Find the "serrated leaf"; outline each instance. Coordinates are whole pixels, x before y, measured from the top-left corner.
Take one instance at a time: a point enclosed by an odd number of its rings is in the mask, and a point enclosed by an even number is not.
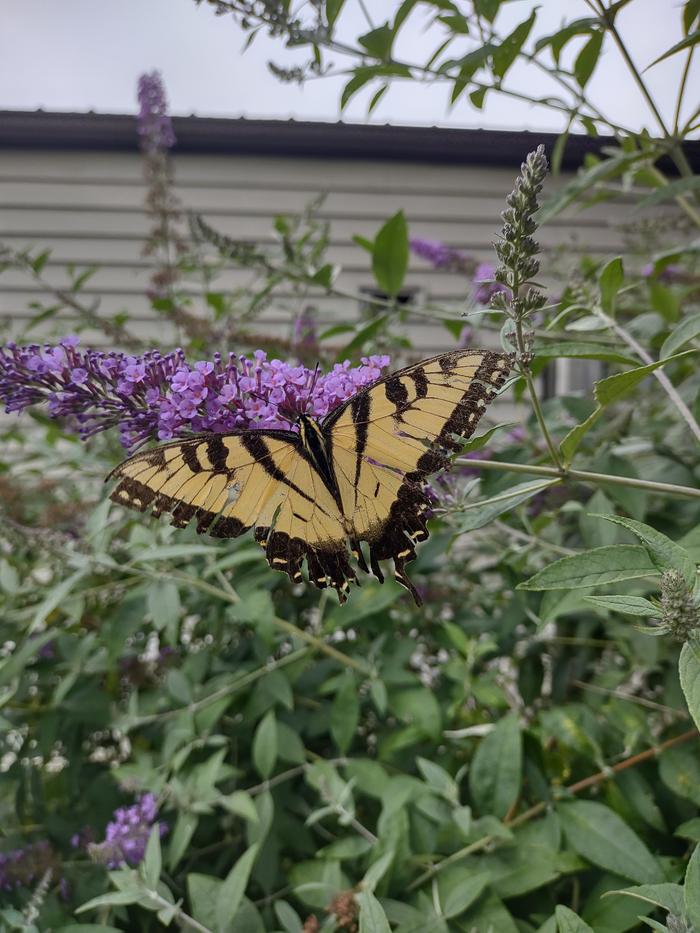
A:
[[[613,595],[609,596],[583,596],[586,601],[603,608],[637,617],[660,617],[661,613],[660,609],[644,597],[621,595]]]
[[[700,312],[684,318],[674,329],[665,340],[661,348],[660,357],[665,358],[671,356],[677,351],[686,343],[700,336]]]
[[[622,260],[619,256],[607,262],[600,273],[598,282],[600,291],[601,301],[601,305],[604,311],[610,316],[614,316],[616,296],[624,281],[624,270]]]
[[[498,722],[492,732],[482,739],[474,756],[469,774],[469,782],[471,795],[482,815],[490,814],[500,818],[505,817],[520,792],[522,764],[522,739],[520,726],[517,717],[510,713]]]
[[[650,556],[652,561],[660,572],[671,569],[675,569],[682,573],[685,581],[690,586],[694,585],[696,574],[695,563],[685,549],[647,524],[631,519],[615,515],[591,515],[624,527],[630,531],[640,540]]]
[[[651,560],[645,548],[635,545],[613,545],[597,548],[578,554],[561,558],[518,585],[517,589],[538,590],[572,589],[595,586],[658,574],[658,570]]]
[[[679,678],[689,711],[696,725],[700,730],[700,642],[693,640],[686,641],[682,648],[679,661]]]
[[[403,211],[399,211],[383,225],[377,234],[373,245],[372,260],[372,269],[378,285],[389,296],[396,296],[401,288],[407,271],[409,257],[408,228]]]
[[[253,762],[259,774],[265,779],[269,778],[274,768],[278,753],[277,740],[277,725],[274,710],[269,710],[257,727],[253,741],[252,752]]]
[[[594,393],[597,403],[597,407],[589,417],[570,431],[561,442],[560,449],[565,462],[570,463],[573,455],[587,432],[592,428],[608,405],[622,399],[628,395],[650,374],[667,363],[684,357],[690,353],[696,352],[691,350],[682,352],[675,355],[635,369],[606,378],[595,383]]]
[[[549,480],[536,480],[518,484],[490,498],[468,503],[460,508],[456,515],[460,532],[473,531],[488,524],[500,515],[513,509],[548,488],[560,482],[559,478]]]
[[[364,891],[356,896],[360,906],[359,919],[359,933],[391,933],[390,925],[383,908],[374,894],[368,891]]]
[[[588,343],[584,341],[551,341],[547,340],[537,345],[535,353],[536,359],[547,358],[571,358],[592,359],[629,365],[637,363],[637,359],[615,348],[595,343]]]
[[[217,896],[216,909],[217,933],[224,933],[230,923],[234,919],[243,899],[248,882],[259,848],[257,842],[243,853],[224,880]]]
[[[570,846],[591,863],[610,872],[640,883],[655,883],[663,880],[663,873],[658,863],[637,834],[609,807],[593,801],[576,800],[558,804],[556,809],[561,819],[564,833]]]

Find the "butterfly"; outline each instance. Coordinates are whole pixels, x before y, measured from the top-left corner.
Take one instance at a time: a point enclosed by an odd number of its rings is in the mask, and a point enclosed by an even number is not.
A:
[[[255,539],[264,550],[270,567],[287,573],[293,582],[301,583],[304,560],[310,582],[319,588],[334,587],[342,604],[346,600],[350,582],[360,583],[350,562],[352,554],[359,568],[384,582],[380,561],[393,559],[395,576],[420,606],[421,598],[406,573],[406,564],[416,558],[416,544],[429,538],[426,523],[431,508],[424,484],[428,476],[449,466],[449,458],[474,431],[486,407],[504,383],[513,364],[512,355],[486,350],[464,349],[439,355],[380,378],[329,412],[320,422],[305,413],[297,414],[297,430],[250,429],[227,434],[203,433],[134,454],[106,477],[120,479],[110,498],[115,502],[157,516],[169,512],[173,526],[184,527],[196,519],[198,533],[232,539],[255,527]],[[369,566],[361,544],[366,542]]]

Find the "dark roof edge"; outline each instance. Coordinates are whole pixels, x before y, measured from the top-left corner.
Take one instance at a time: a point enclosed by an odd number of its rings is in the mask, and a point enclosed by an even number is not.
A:
[[[550,154],[558,134],[523,131],[504,131],[437,127],[270,120],[217,118],[188,116],[172,118],[176,137],[174,153],[224,154],[314,158],[361,158],[375,160],[512,167],[520,163],[527,153],[542,142]],[[0,111],[0,149],[34,149],[74,151],[135,151],[138,147],[135,116],[130,115],[36,111]],[[562,168],[574,169],[580,166],[586,153],[600,151],[603,146],[614,144],[613,137],[592,138],[578,133],[568,136]],[[692,141],[684,147],[693,169],[700,172],[700,141]]]

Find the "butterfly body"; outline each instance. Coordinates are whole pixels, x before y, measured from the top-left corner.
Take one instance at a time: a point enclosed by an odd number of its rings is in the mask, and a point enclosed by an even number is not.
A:
[[[297,431],[255,429],[222,435],[211,433],[193,436],[135,454],[111,473],[121,479],[111,496],[114,501],[157,516],[168,511],[173,524],[181,527],[196,519],[198,532],[220,537],[236,537],[252,527],[271,567],[286,572],[292,581],[300,583],[305,560],[310,581],[319,588],[334,587],[344,603],[350,583],[358,580],[350,561],[351,553],[360,568],[384,581],[379,561],[393,559],[397,580],[420,602],[417,591],[405,573],[405,565],[415,558],[415,545],[428,537],[426,522],[430,507],[424,486],[426,477],[449,465],[449,456],[460,449],[460,441],[470,436],[488,403],[505,380],[513,360],[507,355],[491,351],[461,350],[435,357],[378,380],[331,411],[321,422],[303,412],[297,419]],[[369,567],[361,543],[367,543]]]

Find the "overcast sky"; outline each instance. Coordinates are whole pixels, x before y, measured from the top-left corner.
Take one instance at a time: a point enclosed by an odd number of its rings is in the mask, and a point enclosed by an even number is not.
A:
[[[136,81],[140,73],[157,67],[164,75],[173,114],[339,120],[339,96],[346,77],[315,80],[302,87],[280,83],[266,68],[269,60],[288,66],[299,59],[299,53],[286,50],[280,41],[261,36],[244,54],[245,35],[229,17],[216,17],[208,4],[198,6],[191,0],[0,0],[0,108],[111,112],[134,113]],[[449,91],[445,85],[418,85],[406,81],[393,86],[371,118],[376,122],[545,130],[562,130],[561,116],[496,94],[488,98],[484,112],[478,112],[465,97],[451,111],[448,107]],[[618,23],[636,62],[644,66],[681,37],[679,0],[635,0],[619,14]],[[638,89],[634,86],[615,47],[606,47],[600,72],[590,84],[591,96],[611,118],[631,127],[656,129]],[[665,116],[672,117],[679,74],[685,56],[679,55],[651,69],[645,76]],[[540,0],[538,32],[552,31],[564,20],[590,15],[583,0]],[[426,34],[419,16],[400,47],[405,60],[425,61],[440,39],[438,33]],[[522,67],[507,78],[510,86],[538,95],[554,90],[546,75]],[[351,39],[369,29],[356,0],[347,0],[342,22],[343,33]],[[513,0],[500,14],[505,29],[527,18],[535,0]],[[366,0],[375,24],[381,24],[398,7],[398,0]],[[349,121],[365,121],[369,94],[359,94],[341,117]],[[686,110],[697,105],[700,67],[694,67],[688,85]]]

